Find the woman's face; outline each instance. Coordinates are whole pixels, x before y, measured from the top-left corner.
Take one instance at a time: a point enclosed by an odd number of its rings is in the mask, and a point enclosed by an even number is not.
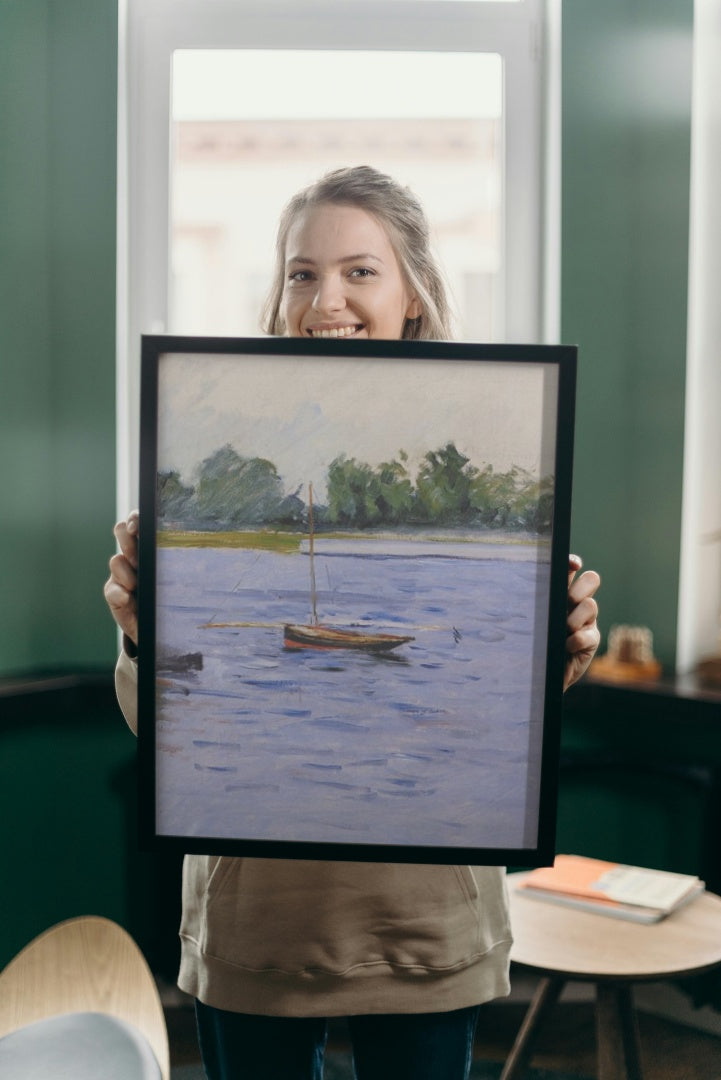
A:
[[[297,218],[289,230],[286,246],[285,281],[281,307],[288,336],[397,339],[401,337],[405,321],[421,314],[420,304],[405,282],[394,249],[384,228],[376,218],[359,207],[327,203],[310,208]]]

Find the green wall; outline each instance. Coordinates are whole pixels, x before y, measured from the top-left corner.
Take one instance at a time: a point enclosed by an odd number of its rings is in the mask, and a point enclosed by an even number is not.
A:
[[[119,715],[111,680],[117,637],[102,596],[115,514],[115,335],[117,0],[0,0],[0,461],[0,612],[0,678],[25,673],[29,676],[55,669],[98,672],[97,680],[52,691],[46,682],[14,690],[5,679],[0,686],[0,787],[2,854],[9,873],[1,904],[0,967],[30,939],[56,921],[85,913],[103,914],[127,926],[147,949],[152,942],[140,904],[152,904],[155,861],[138,853],[133,822],[135,803],[135,742]]]
[[[11,688],[6,681],[0,688],[0,814],[3,864],[6,869],[0,907],[0,970],[31,939],[58,921],[84,914],[100,914],[125,926],[141,947],[153,969],[172,980],[177,973],[180,904],[180,856],[140,852],[138,842],[136,741],[120,717],[110,672],[73,678],[68,676]]]
[[[601,625],[605,633],[613,623],[645,624],[653,630],[657,656],[672,669],[675,656],[683,446],[688,238],[692,16],[693,0],[568,0],[563,6],[562,341],[579,344],[579,376],[572,545],[602,574]]]
[[[116,0],[0,0],[0,144],[4,148],[0,176],[0,328],[2,384],[0,403],[3,527],[0,531],[3,615],[0,625],[0,675],[52,666],[84,666],[111,663],[116,640],[101,597],[114,515],[114,428]],[[566,0],[563,11],[563,71],[562,340],[581,346],[572,543],[604,576],[602,628],[617,622],[646,623],[655,633],[658,656],[668,665],[674,664],[681,498],[689,174],[692,0]]]
[[[0,548],[2,618],[0,622],[0,675],[59,667],[85,668],[112,664],[116,638],[102,598],[102,586],[113,545],[111,529],[114,518],[115,215],[117,30],[117,0],[0,0],[0,353],[0,503],[3,509]]]

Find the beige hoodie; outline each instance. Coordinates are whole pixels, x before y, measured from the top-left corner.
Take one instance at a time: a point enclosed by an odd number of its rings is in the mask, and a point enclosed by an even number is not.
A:
[[[339,1016],[376,1013],[412,1013],[446,1011],[481,1003],[509,993],[508,969],[511,939],[503,868],[288,860],[189,855],[184,860],[179,987],[207,1004],[226,1010],[277,1016]],[[116,684],[119,702],[130,728],[137,729],[137,666],[124,652],[117,663]]]

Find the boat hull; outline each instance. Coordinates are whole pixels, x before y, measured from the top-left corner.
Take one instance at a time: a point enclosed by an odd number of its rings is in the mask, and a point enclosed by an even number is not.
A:
[[[411,636],[338,629],[320,625],[285,624],[284,629],[284,644],[287,649],[353,649],[372,652],[386,652],[415,639]]]

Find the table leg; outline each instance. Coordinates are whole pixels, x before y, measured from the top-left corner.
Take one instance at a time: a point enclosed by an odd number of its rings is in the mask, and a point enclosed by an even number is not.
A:
[[[536,1037],[542,1021],[557,1001],[566,979],[555,977],[547,977],[540,981],[501,1074],[500,1080],[520,1080],[530,1061]]]
[[[599,1080],[643,1080],[640,1062],[637,1022],[633,1006],[631,985],[627,983],[598,983],[596,988],[597,998],[596,1018]]]

